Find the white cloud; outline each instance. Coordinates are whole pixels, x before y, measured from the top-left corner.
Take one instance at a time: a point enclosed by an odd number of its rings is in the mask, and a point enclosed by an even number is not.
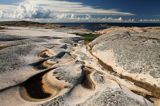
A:
[[[77,21],[82,20],[88,20],[93,18],[92,15],[119,15],[123,16],[133,15],[132,13],[124,12],[119,11],[115,9],[106,9],[108,10],[102,9],[97,9],[90,6],[83,5],[82,3],[78,2],[71,2],[60,0],[25,0],[25,1],[11,5],[0,5],[0,19],[32,19],[51,18],[54,20],[73,20]]]

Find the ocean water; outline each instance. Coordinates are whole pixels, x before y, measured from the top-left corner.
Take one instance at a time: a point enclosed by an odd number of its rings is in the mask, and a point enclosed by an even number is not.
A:
[[[158,27],[159,26],[160,28],[160,23],[60,23],[61,25],[69,27],[82,27],[88,29],[92,31],[100,30],[112,27],[113,26],[128,27]]]

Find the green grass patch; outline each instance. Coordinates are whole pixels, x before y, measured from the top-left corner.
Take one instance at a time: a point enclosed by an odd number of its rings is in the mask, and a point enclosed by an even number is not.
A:
[[[78,33],[73,33],[75,34],[82,37],[84,39],[85,43],[88,43],[92,41],[98,37],[100,36],[100,34],[94,33],[82,33],[84,34]]]

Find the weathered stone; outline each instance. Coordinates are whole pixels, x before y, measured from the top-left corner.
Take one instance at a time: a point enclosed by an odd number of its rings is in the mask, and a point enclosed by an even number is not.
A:
[[[148,28],[148,31],[146,27],[145,32],[141,31],[137,32],[131,32],[130,29],[125,28],[125,30],[121,28],[121,33],[117,32],[102,35],[90,44],[92,49],[92,53],[98,58],[105,64],[111,67],[114,70],[110,70],[116,72],[124,78],[131,81],[136,85],[148,90],[148,91],[152,92],[152,95],[156,97],[160,98],[160,37],[159,39],[160,33],[159,35],[160,30],[156,30],[152,29],[152,33]]]
[[[16,28],[16,30],[13,26],[12,30],[8,29],[3,29],[6,31],[1,34],[7,34],[7,36],[0,34],[0,59],[0,104],[3,106],[153,106],[153,102],[159,105],[159,80],[160,76],[159,67],[159,37],[158,33],[159,29],[149,29],[129,28],[115,29],[112,33],[112,27],[110,32],[99,37],[88,45],[85,45],[81,38],[73,34],[67,34],[66,31],[60,32],[56,32],[51,29],[40,29]],[[139,90],[135,89],[139,86]],[[129,88],[133,87],[133,89]]]

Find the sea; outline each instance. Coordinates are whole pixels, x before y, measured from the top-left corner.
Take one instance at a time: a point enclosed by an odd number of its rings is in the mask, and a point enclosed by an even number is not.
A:
[[[160,23],[57,23],[60,24],[63,26],[70,27],[80,27],[93,31],[105,29],[115,26],[124,27],[160,27]]]

